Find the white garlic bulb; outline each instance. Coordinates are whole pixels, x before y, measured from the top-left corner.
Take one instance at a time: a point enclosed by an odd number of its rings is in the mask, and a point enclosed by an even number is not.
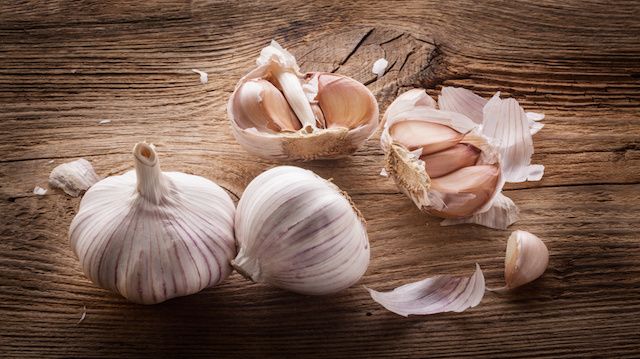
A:
[[[233,231],[234,205],[228,194],[219,186],[205,178],[178,172],[161,172],[156,150],[146,143],[138,143],[134,148],[135,171],[130,171],[122,175],[109,177],[93,185],[82,199],[79,211],[70,226],[70,241],[86,276],[99,286],[113,291],[136,303],[149,304],[159,303],[171,298],[191,294],[220,283],[232,272],[230,261],[236,253]]]
[[[235,231],[239,252],[232,264],[241,274],[255,282],[264,282],[277,287],[304,294],[317,295],[333,293],[349,287],[358,281],[367,269],[370,255],[369,243],[364,220],[345,193],[332,183],[307,170],[290,166],[281,166],[269,170],[256,177],[248,186],[240,199],[236,213]]]
[[[232,127],[233,133],[239,143],[251,154],[268,159],[285,160],[305,160],[339,158],[354,153],[377,128],[379,113],[376,99],[366,86],[351,78],[341,75],[330,73],[311,72],[306,74],[300,73],[295,57],[273,40],[270,45],[263,49],[257,61],[258,66],[240,80],[228,102],[227,111]]]
[[[512,201],[500,192],[506,181],[515,182],[541,179],[543,166],[530,164],[533,147],[531,135],[539,129],[514,99],[501,99],[498,94],[488,101],[466,89],[444,87],[437,103],[422,89],[413,89],[399,96],[388,108],[384,117],[384,130],[381,136],[381,145],[386,154],[386,170],[400,188],[423,211],[444,218],[443,225],[463,223],[475,223],[494,228],[505,229],[517,219],[518,209]],[[539,120],[543,116],[535,114],[535,118]]]

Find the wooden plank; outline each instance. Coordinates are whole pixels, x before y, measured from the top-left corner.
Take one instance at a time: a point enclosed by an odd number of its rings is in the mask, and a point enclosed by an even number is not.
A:
[[[0,4],[0,218],[0,357],[343,357],[364,358],[403,357],[637,357],[640,352],[640,279],[640,243],[638,239],[640,200],[640,28],[638,1],[620,1],[614,6],[602,1],[537,1],[508,6],[491,2],[455,1],[387,3],[383,2],[241,2],[178,1],[130,2],[113,0],[73,2],[7,1]],[[119,174],[131,168],[131,147],[140,139],[157,143],[163,168],[198,174],[217,181],[237,199],[253,177],[276,164],[249,156],[233,139],[226,118],[226,102],[238,79],[252,67],[258,52],[274,37],[298,56],[304,70],[333,71],[351,76],[368,85],[384,110],[399,92],[422,86],[435,96],[443,85],[468,87],[488,98],[497,91],[517,97],[527,110],[545,112],[545,127],[535,138],[534,162],[546,165],[545,177],[539,182],[509,185],[507,193],[521,209],[521,219],[511,229],[527,229],[543,238],[551,251],[550,268],[540,280],[508,295],[487,294],[481,305],[464,313],[404,318],[389,313],[372,301],[360,284],[332,297],[305,297],[250,283],[235,273],[219,287],[154,306],[136,306],[95,286],[84,277],[68,245],[67,230],[80,202],[52,189],[43,198],[32,194],[34,185],[44,186],[54,165],[83,156],[91,161],[102,176]],[[501,285],[503,256],[509,231],[497,231],[475,226],[439,227],[439,220],[421,214],[390,180],[379,176],[383,161],[377,134],[347,160],[301,163],[348,191],[367,219],[373,258],[362,284],[383,290],[433,274],[468,274],[476,262],[483,266],[489,287]],[[378,80],[370,71],[373,61],[382,56],[390,61],[388,72]],[[210,81],[203,86],[191,69],[207,70]],[[86,319],[77,324],[86,305]]]

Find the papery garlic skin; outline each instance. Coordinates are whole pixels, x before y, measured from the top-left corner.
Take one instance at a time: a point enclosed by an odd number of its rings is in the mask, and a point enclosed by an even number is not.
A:
[[[233,231],[234,205],[228,194],[219,186],[205,178],[178,172],[161,172],[157,155],[153,147],[145,143],[139,143],[134,147],[135,170],[122,175],[109,177],[93,185],[82,199],[78,213],[71,223],[69,235],[72,248],[79,259],[85,275],[100,287],[109,289],[136,303],[147,304],[159,303],[171,298],[195,293],[203,289],[218,284],[230,274],[232,269],[229,263],[236,253]]]
[[[547,248],[543,241],[538,237],[526,231],[519,230],[512,232],[508,240],[505,261],[505,275],[506,289],[512,289],[528,283],[536,279],[542,275],[548,266],[549,258],[549,253]]]
[[[399,96],[388,108],[384,116],[384,128],[381,138],[381,146],[386,155],[386,169],[398,186],[421,210],[446,219],[442,224],[474,223],[493,228],[505,229],[517,219],[518,211],[514,203],[500,192],[507,181],[538,180],[542,177],[544,166],[530,164],[533,147],[531,136],[534,131],[533,126],[540,128],[535,121],[542,119],[543,115],[525,113],[514,99],[501,100],[498,94],[488,101],[468,90],[457,88],[444,87],[437,103],[422,89],[413,89]]]
[[[255,282],[263,282],[284,289],[303,294],[318,295],[334,293],[349,287],[359,280],[368,267],[370,252],[365,222],[348,198],[338,187],[310,171],[290,166],[281,166],[270,169],[257,177],[248,185],[239,202],[235,222],[235,233],[239,251],[232,265],[242,274]]]
[[[273,40],[270,45],[263,49],[258,59],[256,68],[240,79],[227,104],[227,112],[234,136],[243,148],[253,155],[271,160],[307,160],[340,158],[353,153],[371,136],[377,127],[379,115],[377,101],[371,92],[359,82],[346,76],[336,74],[313,72],[302,75],[293,56]],[[244,109],[264,107],[263,98],[253,96],[246,96],[245,84],[256,81],[268,81],[281,92],[294,115],[296,125],[278,130],[272,126],[261,125],[265,118],[272,117],[277,113],[282,114],[283,120],[278,122],[289,123],[289,115],[285,110],[270,111],[260,114]]]

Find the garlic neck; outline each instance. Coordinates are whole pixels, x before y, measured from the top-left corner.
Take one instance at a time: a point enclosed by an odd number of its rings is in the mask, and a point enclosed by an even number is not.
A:
[[[142,142],[135,145],[133,152],[135,161],[135,166],[137,182],[137,190],[142,197],[155,204],[159,204],[167,192],[167,187],[166,180],[160,168],[157,154],[154,148],[146,143]]]
[[[257,260],[249,257],[245,255],[244,250],[241,249],[235,259],[230,262],[236,271],[244,277],[254,282],[259,282],[262,278],[261,274],[261,270]]]
[[[301,123],[303,128],[308,132],[313,132],[316,128],[316,117],[309,101],[305,94],[301,83],[297,75],[284,69],[276,68],[273,72],[283,91],[284,96]]]

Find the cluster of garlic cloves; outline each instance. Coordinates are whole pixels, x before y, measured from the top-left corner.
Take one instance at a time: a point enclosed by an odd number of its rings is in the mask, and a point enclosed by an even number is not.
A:
[[[532,135],[542,127],[538,122],[544,116],[532,113],[527,114],[514,99],[501,99],[498,94],[488,101],[466,89],[444,87],[437,103],[424,90],[416,89],[404,93],[389,106],[384,117],[385,124],[381,140],[381,145],[386,154],[386,169],[402,191],[409,196],[420,209],[445,219],[442,224],[474,223],[493,228],[505,229],[517,219],[518,209],[512,201],[500,192],[505,183],[541,179],[543,166],[530,164],[533,151]]]
[[[368,267],[370,252],[365,222],[346,194],[332,183],[307,170],[290,166],[279,166],[258,175],[247,187],[238,204],[235,221],[235,232],[238,249],[238,254],[232,263],[237,271],[254,282],[261,282],[302,294],[319,295],[334,293],[351,286],[360,279]]]
[[[379,115],[377,101],[371,92],[360,82],[345,76],[331,73],[311,72],[305,74],[301,73],[294,57],[273,40],[270,45],[263,49],[257,61],[257,67],[240,80],[228,102],[227,111],[232,127],[233,134],[241,145],[250,153],[263,158],[281,160],[306,160],[340,158],[355,152],[376,129]]]
[[[153,146],[145,143],[138,143],[133,150],[135,169],[119,176],[108,177],[93,185],[82,199],[79,211],[71,223],[69,234],[71,245],[87,277],[99,286],[120,294],[132,302],[144,304],[155,304],[171,298],[191,294],[220,283],[231,273],[232,269],[229,263],[236,253],[233,231],[233,223],[235,208],[231,199],[222,188],[205,178],[178,172],[161,172],[157,154]]]

